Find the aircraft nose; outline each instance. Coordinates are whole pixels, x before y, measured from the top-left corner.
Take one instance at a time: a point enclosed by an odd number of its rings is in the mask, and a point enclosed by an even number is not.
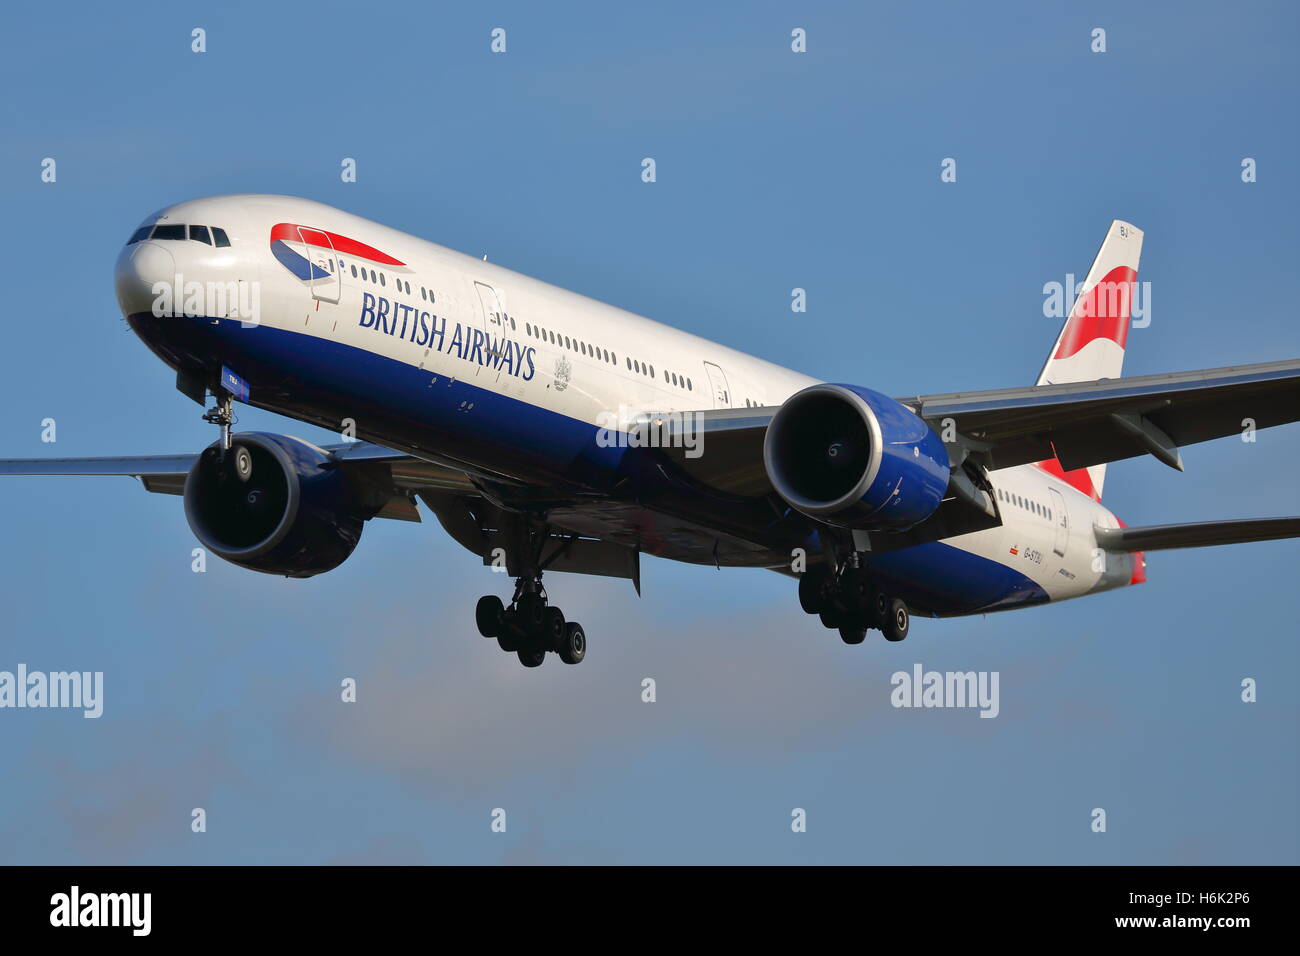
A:
[[[125,247],[119,257],[116,268],[115,285],[119,305],[125,317],[144,312],[151,312],[160,292],[155,292],[155,284],[160,282],[171,283],[175,281],[176,269],[174,258],[171,252],[158,243],[146,240]]]

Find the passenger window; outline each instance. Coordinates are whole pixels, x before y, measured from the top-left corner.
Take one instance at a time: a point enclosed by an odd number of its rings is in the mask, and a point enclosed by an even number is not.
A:
[[[357,278],[358,274],[355,265],[351,265],[351,274],[353,278]]]
[[[148,238],[153,228],[152,224],[141,227],[134,232],[128,241],[127,245],[137,243]]]
[[[230,247],[231,243],[224,229],[217,227],[211,227],[211,231],[214,241],[215,247]]]
[[[152,233],[152,238],[158,240],[182,240],[186,239],[186,226],[177,224],[157,225]]]
[[[380,285],[386,287],[386,279],[384,274],[380,273],[379,278]]]

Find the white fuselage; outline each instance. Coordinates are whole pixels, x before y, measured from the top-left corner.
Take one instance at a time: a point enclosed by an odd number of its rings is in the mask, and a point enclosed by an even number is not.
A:
[[[171,206],[149,221],[221,227],[231,242],[221,249],[203,242],[143,242],[127,246],[119,263],[118,293],[125,314],[149,310],[144,281],[163,281],[169,265],[186,282],[247,282],[256,290],[257,325],[369,352],[428,374],[431,383],[454,380],[596,428],[611,415],[776,405],[818,380],[702,338],[322,204],[288,197],[255,195],[202,199]],[[947,547],[1018,573],[1042,589],[1038,597],[1005,605],[1066,599],[1132,581],[1135,558],[1098,551],[1092,528],[1119,526],[1114,516],[1097,501],[1039,467],[1026,465],[991,473],[1003,522],[1000,527],[945,540]],[[307,232],[289,232],[276,253],[272,230],[278,223],[307,227]],[[292,271],[297,255],[319,265],[306,279]],[[509,362],[484,362],[484,353],[505,349]],[[134,262],[139,282],[121,281]],[[343,247],[343,237],[369,249]],[[368,258],[377,250],[389,262]],[[306,241],[326,233],[333,239]]]

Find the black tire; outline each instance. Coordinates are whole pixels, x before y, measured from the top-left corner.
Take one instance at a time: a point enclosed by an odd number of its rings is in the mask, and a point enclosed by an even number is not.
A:
[[[843,605],[854,610],[858,617],[868,621],[872,619],[874,592],[870,577],[863,568],[846,570],[841,582],[841,601]]]
[[[524,594],[517,602],[513,623],[516,628],[528,637],[537,637],[541,632],[546,605],[537,594]]]
[[[565,637],[566,628],[564,616],[559,607],[551,605],[544,608],[539,635],[540,645],[543,649],[559,651]]]
[[[251,479],[253,471],[253,459],[247,447],[242,445],[236,445],[231,451],[231,466],[233,475],[242,483],[246,483]]]
[[[870,597],[869,620],[871,625],[884,631],[884,623],[889,616],[891,600],[888,595],[881,591],[873,590]]]
[[[800,576],[798,584],[798,591],[800,606],[805,613],[812,614],[817,614],[823,609],[823,588],[825,580],[825,572],[822,567],[817,566],[806,571]]]
[[[903,641],[907,636],[910,628],[910,613],[902,600],[894,599],[888,602],[888,614],[880,623],[881,630],[887,640],[893,642]]]
[[[838,630],[842,641],[846,644],[853,645],[860,644],[864,641],[866,634],[866,628],[853,625],[842,625]]]
[[[496,638],[501,632],[501,622],[504,606],[500,598],[495,595],[485,595],[477,602],[475,614],[476,624],[481,635],[486,638]]]
[[[570,621],[563,628],[563,637],[560,643],[558,652],[561,659],[565,664],[574,665],[579,664],[585,659],[586,647],[585,633],[579,623]]]
[[[539,666],[544,662],[546,652],[543,650],[521,650],[516,653],[519,660],[522,665],[529,668],[534,668]]]
[[[829,629],[837,629],[840,625],[840,620],[839,613],[833,607],[819,612],[819,617],[823,626]]]
[[[504,627],[496,639],[501,650],[508,653],[515,653],[524,645],[524,641],[517,636],[509,627]]]

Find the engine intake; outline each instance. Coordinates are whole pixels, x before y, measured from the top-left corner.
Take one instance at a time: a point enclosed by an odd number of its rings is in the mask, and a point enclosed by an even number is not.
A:
[[[804,389],[787,399],[769,424],[764,441],[764,465],[774,489],[795,509],[824,523],[860,530],[905,530],[931,516],[938,508],[949,484],[950,464],[944,443],[923,420],[897,401],[864,387],[836,384],[820,384]]]
[[[218,556],[251,570],[297,577],[308,577],[337,567],[354,551],[368,514],[361,496],[322,448],[289,436],[260,433],[239,433],[224,457],[218,442],[203,451],[187,477],[184,490],[185,513],[192,530],[201,543]]]

